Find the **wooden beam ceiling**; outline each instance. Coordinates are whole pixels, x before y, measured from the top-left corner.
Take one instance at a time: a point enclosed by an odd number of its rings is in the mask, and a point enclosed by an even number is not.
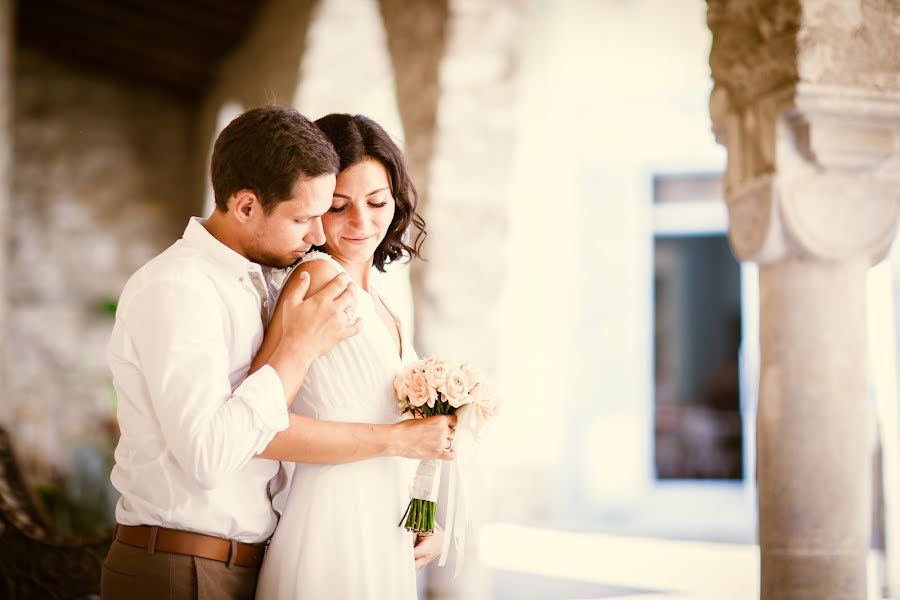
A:
[[[161,88],[179,95],[194,98],[203,94],[214,80],[222,61],[237,45],[249,29],[262,4],[260,0],[25,0],[17,5],[17,41],[22,46],[38,48],[70,63],[116,77]]]

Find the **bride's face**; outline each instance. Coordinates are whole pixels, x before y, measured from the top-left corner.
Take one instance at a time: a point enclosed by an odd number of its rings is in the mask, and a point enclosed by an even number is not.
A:
[[[391,192],[389,179],[386,169],[379,161],[366,157],[361,162],[338,173],[331,208],[321,217],[326,241],[324,248],[329,254],[346,263],[372,263],[375,251],[387,233],[395,211],[395,202]]]

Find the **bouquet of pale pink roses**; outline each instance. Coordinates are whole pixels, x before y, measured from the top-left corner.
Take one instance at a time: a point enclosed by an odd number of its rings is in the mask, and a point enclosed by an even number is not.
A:
[[[467,363],[432,357],[408,364],[395,378],[392,385],[402,414],[410,413],[414,418],[453,414],[457,414],[457,426],[452,445],[457,455],[450,482],[450,504],[448,508],[448,526],[445,531],[445,546],[440,564],[443,564],[453,525],[454,506],[458,505],[456,535],[458,549],[465,536],[466,500],[465,490],[470,497],[476,490],[471,476],[476,467],[474,454],[484,432],[486,424],[496,412],[497,404],[480,372]],[[441,460],[422,460],[419,465],[411,489],[411,500],[400,524],[420,535],[433,533],[436,503],[440,481]]]

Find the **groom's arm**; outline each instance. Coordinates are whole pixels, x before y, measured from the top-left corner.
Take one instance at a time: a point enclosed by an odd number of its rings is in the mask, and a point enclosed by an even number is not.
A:
[[[261,369],[233,388],[228,377],[230,367],[229,348],[225,333],[229,317],[218,288],[201,272],[189,265],[181,270],[173,269],[143,287],[124,296],[118,308],[114,333],[119,342],[110,349],[109,358],[117,391],[143,386],[150,402],[149,413],[139,410],[159,427],[167,451],[171,453],[184,473],[204,489],[213,489],[224,479],[238,472],[271,441],[275,433],[289,427],[289,413],[280,394],[283,382],[272,368]]]
[[[444,415],[418,419],[411,419],[392,424],[348,423],[321,420],[291,413],[289,428],[277,433],[260,456],[273,459],[316,464],[337,464],[384,456],[402,456],[410,458],[433,458],[445,460],[455,460],[455,451],[446,449],[447,440],[456,424],[456,416]]]

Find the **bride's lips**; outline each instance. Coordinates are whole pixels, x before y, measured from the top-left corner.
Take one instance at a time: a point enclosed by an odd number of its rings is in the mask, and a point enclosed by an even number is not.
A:
[[[360,244],[364,243],[375,236],[370,234],[370,236],[360,237],[350,237],[342,236],[342,239],[352,244]]]

